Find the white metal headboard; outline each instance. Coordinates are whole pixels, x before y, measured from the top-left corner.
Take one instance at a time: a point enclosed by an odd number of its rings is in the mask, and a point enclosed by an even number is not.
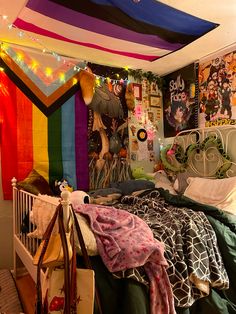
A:
[[[173,143],[163,148],[161,152],[161,158],[164,164],[165,168],[171,172],[182,172],[187,171],[201,177],[216,177],[220,178],[224,177],[228,177],[236,175],[236,125],[226,125],[228,126],[207,127],[209,128],[194,129],[182,131],[174,138]]]

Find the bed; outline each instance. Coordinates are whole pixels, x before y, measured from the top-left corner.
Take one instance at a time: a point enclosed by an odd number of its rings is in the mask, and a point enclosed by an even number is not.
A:
[[[236,191],[235,162],[236,158],[232,143],[235,139],[236,131],[235,126],[224,126],[190,130],[181,132],[175,137],[172,143],[163,147],[161,151],[161,158],[165,169],[155,174],[155,182],[154,187],[146,189],[139,188],[135,193],[122,193],[121,182],[115,187],[121,190],[121,197],[110,203],[104,203],[104,196],[94,198],[94,190],[91,195],[92,203],[73,206],[78,215],[87,218],[91,223],[94,208],[105,213],[106,217],[122,210],[142,220],[149,228],[157,241],[164,244],[165,251],[164,256],[168,263],[167,272],[169,281],[172,289],[176,312],[185,314],[192,313],[236,313],[236,285],[234,279],[236,275]],[[150,289],[148,277],[144,266],[129,268],[124,271],[108,271],[100,250],[100,255],[92,254],[91,258],[96,274],[96,279],[101,296],[104,313],[124,313],[143,314],[150,313],[149,296]],[[33,223],[30,214],[35,203],[44,202],[48,208],[55,208],[55,198],[44,198],[17,188],[17,181],[13,178],[14,248],[14,272],[17,277],[19,258],[34,280],[36,280],[36,268],[31,261],[40,241],[40,236],[35,237],[29,236],[35,233],[39,226]],[[66,213],[70,202],[68,193],[62,192],[61,199]],[[171,313],[171,310],[157,310],[156,313]],[[96,237],[97,230],[92,229],[93,233]],[[27,225],[27,232],[21,227]]]

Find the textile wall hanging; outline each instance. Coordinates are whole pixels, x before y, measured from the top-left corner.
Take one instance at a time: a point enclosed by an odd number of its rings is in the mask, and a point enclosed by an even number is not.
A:
[[[95,75],[103,75],[95,88],[94,98],[89,106],[88,136],[89,142],[89,182],[91,190],[107,187],[113,182],[126,180],[130,178],[130,168],[128,156],[128,109],[126,104],[125,95],[127,80],[127,72],[123,69],[110,67],[94,64],[87,65]],[[116,75],[119,74],[119,79]],[[109,79],[104,80],[105,77]]]
[[[52,55],[28,49],[13,45],[2,43],[1,46],[1,53],[0,64],[11,79],[44,114],[48,116],[56,110],[76,92],[79,90],[81,78],[84,73],[89,77],[89,74],[83,70],[85,67],[85,62],[78,62],[69,58],[61,60]],[[94,80],[93,76],[91,79]]]
[[[164,137],[170,137],[174,136],[178,133],[183,130],[190,129],[197,127],[198,123],[198,89],[197,74],[198,64],[191,64],[164,77],[164,80],[166,85],[163,91],[163,108],[164,112],[163,116],[164,120]]]
[[[82,99],[80,90],[70,98],[57,110],[47,117],[38,109],[8,77],[2,70],[0,74],[1,87],[0,94],[0,116],[2,120],[1,144],[2,176],[2,182],[4,199],[12,199],[12,193],[11,180],[14,175],[19,180],[24,179],[33,168],[51,183],[56,179],[66,178],[70,184],[75,189],[81,189],[86,191],[88,188],[88,164],[87,141],[87,108]]]
[[[138,59],[151,62],[185,46],[218,26],[217,24],[204,20],[173,8],[158,1],[148,0],[136,2],[137,1],[105,0],[85,0],[81,1],[67,0],[55,0],[51,1],[47,0],[29,0],[14,22],[14,25],[22,30],[58,40],[73,48],[77,44],[80,49],[80,55],[89,56],[96,54],[97,60],[107,60],[111,54],[117,56],[117,64],[119,64],[119,59],[124,57]]]
[[[199,65],[199,127],[230,124],[236,124],[236,50],[230,49],[232,50],[224,53],[223,52],[216,55],[209,60],[200,62]]]

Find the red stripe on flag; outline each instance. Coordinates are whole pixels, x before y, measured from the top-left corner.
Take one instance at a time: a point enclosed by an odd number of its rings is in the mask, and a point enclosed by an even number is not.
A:
[[[22,180],[29,174],[33,167],[33,153],[32,130],[32,103],[17,87],[16,91],[17,107],[17,156],[18,180]]]
[[[2,128],[1,149],[2,159],[1,157],[2,165],[2,181],[3,193],[4,199],[12,199],[12,191],[11,180],[13,176],[17,176],[17,136],[16,103],[16,88],[14,83],[7,77],[5,73],[0,72],[0,80],[1,84],[0,95],[0,101],[2,114]]]

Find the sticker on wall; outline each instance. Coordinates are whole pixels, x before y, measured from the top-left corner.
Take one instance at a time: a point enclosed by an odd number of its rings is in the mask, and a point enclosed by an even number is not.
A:
[[[147,131],[144,129],[139,129],[137,133],[137,137],[139,141],[143,142],[147,140]]]

